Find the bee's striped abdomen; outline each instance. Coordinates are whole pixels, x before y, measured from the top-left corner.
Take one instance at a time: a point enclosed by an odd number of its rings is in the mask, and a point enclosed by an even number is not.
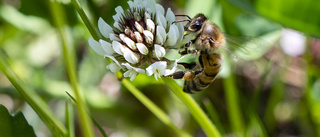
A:
[[[217,75],[220,69],[221,63],[221,58],[220,54],[214,53],[210,54],[206,53],[202,53],[200,57],[203,68],[203,71],[195,75],[193,79],[189,80],[186,80],[184,84],[184,88],[183,90],[188,93],[195,93],[203,90],[206,88],[213,82]]]

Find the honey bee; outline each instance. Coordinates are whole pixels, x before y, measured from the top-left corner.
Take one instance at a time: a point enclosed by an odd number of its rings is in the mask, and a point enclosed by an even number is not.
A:
[[[198,14],[192,19],[186,15],[175,15],[178,16],[185,16],[189,18],[189,20],[181,20],[175,22],[189,21],[185,26],[186,36],[190,35],[196,37],[184,46],[184,50],[179,52],[181,55],[190,54],[199,54],[198,63],[193,62],[189,63],[179,63],[191,70],[187,71],[180,71],[176,72],[171,76],[175,79],[180,79],[184,78],[185,80],[183,91],[189,93],[196,93],[203,90],[209,86],[213,82],[220,70],[222,62],[222,58],[221,54],[219,50],[225,43],[225,37],[218,26],[214,24],[209,22],[208,18],[202,14]],[[194,44],[194,49],[189,49],[191,44]]]

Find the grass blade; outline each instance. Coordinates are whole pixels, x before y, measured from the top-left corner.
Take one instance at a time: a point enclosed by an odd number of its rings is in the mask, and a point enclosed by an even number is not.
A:
[[[221,133],[222,134],[226,133],[223,131],[225,131],[223,127],[222,122],[220,120],[219,116],[217,112],[212,104],[209,99],[205,99],[203,102],[204,105],[208,113],[208,114],[217,127],[218,129]]]
[[[66,119],[65,121],[68,132],[68,137],[75,137],[74,128],[74,119],[73,121],[74,116],[73,112],[73,108],[69,101],[66,101],[65,108],[65,113]]]
[[[94,117],[90,115],[90,117],[94,124],[98,129],[103,136],[104,137],[108,137],[104,131],[103,129],[94,118]],[[77,104],[77,101],[70,93],[66,91],[67,94],[74,103]]]
[[[228,114],[231,127],[232,131],[237,134],[238,133],[242,134],[244,130],[244,125],[242,119],[243,119],[239,104],[238,97],[238,91],[237,91],[235,82],[234,77],[235,76],[231,75],[229,77],[224,79],[224,87],[226,90],[225,94],[227,103],[228,110]]]

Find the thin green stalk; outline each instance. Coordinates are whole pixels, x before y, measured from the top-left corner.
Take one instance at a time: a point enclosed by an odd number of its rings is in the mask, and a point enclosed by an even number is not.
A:
[[[242,120],[243,118],[240,109],[238,97],[238,92],[236,88],[235,80],[233,75],[231,75],[231,76],[225,79],[224,80],[224,87],[226,90],[226,92],[225,93],[228,110],[228,114],[231,127],[231,128],[233,132],[242,134],[244,130],[244,125]]]
[[[180,86],[171,78],[162,78],[166,85],[168,85],[171,89],[177,96],[189,109],[192,115],[202,128],[208,137],[219,137],[221,136],[219,132],[215,126],[209,119],[199,106],[193,99],[191,96],[183,92]]]
[[[69,101],[70,100],[66,101],[65,108],[65,114],[66,118],[65,121],[68,132],[68,137],[75,137],[74,128],[74,123],[73,116],[74,118],[73,112],[73,108]]]
[[[67,135],[67,131],[66,129],[60,121],[55,117],[53,113],[47,105],[46,106],[47,103],[41,99],[41,98],[36,92],[23,82],[19,77],[13,70],[7,61],[8,60],[3,51],[1,49],[0,58],[0,69],[6,76],[21,95],[26,101],[33,109],[47,126],[48,126],[54,136],[65,136]]]
[[[104,137],[108,137],[101,126],[99,124],[94,118],[91,114],[90,117],[94,124],[98,129],[102,135]],[[70,94],[66,91],[67,94],[74,103],[77,104],[77,100]]]
[[[209,99],[205,99],[204,101],[203,99],[203,103],[209,116],[211,119],[215,124],[218,129],[221,133],[222,134],[226,133],[225,132],[224,128],[223,127],[222,122],[221,122],[218,114],[216,110],[213,105]]]
[[[137,99],[141,102],[158,118],[166,125],[170,128],[176,133],[180,136],[188,137],[192,136],[190,135],[184,131],[178,128],[173,124],[168,116],[158,107],[149,99],[144,95],[134,86],[126,79],[122,79],[122,83]]]
[[[273,133],[276,129],[277,122],[274,114],[274,110],[277,104],[283,100],[284,96],[283,90],[284,92],[285,86],[283,82],[282,82],[279,76],[281,76],[279,75],[278,76],[273,78],[273,84],[272,82],[273,88],[272,86],[271,92],[268,99],[266,103],[265,114],[264,112],[263,120],[265,124],[265,128],[269,131],[267,132]],[[281,70],[277,72],[279,73],[278,74],[282,74],[282,70]]]
[[[94,118],[95,117],[91,116],[90,117],[94,124],[100,132],[101,133],[103,137],[108,137],[108,136],[105,132],[104,130]]]
[[[72,3],[77,11],[81,18],[85,24],[91,35],[92,35],[93,39],[98,40],[99,40],[100,35],[99,34],[94,27],[90,22],[88,18],[85,13],[80,4],[77,0],[71,0],[72,2]]]
[[[250,121],[247,128],[246,127],[245,136],[250,136],[248,137],[255,136],[264,137],[268,137],[268,135],[259,117],[257,113],[253,112],[252,111],[249,115],[249,121]]]
[[[77,100],[77,108],[79,116],[79,118],[78,116],[80,122],[82,131],[85,137],[93,137],[94,135],[93,127],[89,116],[88,113],[89,112],[85,103],[85,99],[79,89],[75,66],[76,66],[75,61],[75,55],[72,40],[67,38],[70,38],[70,35],[68,35],[70,32],[66,26],[65,19],[64,14],[65,16],[65,13],[59,3],[55,1],[51,2],[50,1],[50,5],[52,13],[53,19],[57,28],[59,35],[60,33],[60,38],[62,42],[62,50],[64,63],[70,83],[74,91],[75,97]]]
[[[80,16],[82,20],[86,26],[90,33],[93,38],[94,39],[98,41],[100,38],[101,40],[101,36],[100,33],[97,32],[95,28],[90,21],[88,17],[85,13],[80,4],[77,0],[71,0],[72,2],[72,3]],[[111,62],[113,61],[109,58],[107,58],[105,59],[109,62]]]

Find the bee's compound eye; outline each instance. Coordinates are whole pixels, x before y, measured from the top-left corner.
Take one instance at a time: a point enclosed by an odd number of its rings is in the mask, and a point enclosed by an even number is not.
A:
[[[195,31],[196,31],[200,30],[203,24],[203,21],[197,20],[193,22],[190,27],[190,30]]]
[[[196,31],[201,29],[202,24],[195,24],[191,26],[191,29]]]

